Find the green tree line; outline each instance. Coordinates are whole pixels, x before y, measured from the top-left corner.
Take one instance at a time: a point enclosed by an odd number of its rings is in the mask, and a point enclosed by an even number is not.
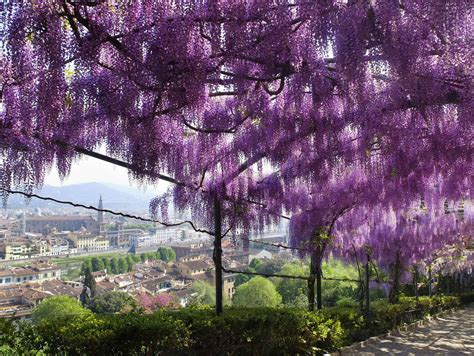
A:
[[[83,263],[81,267],[81,275],[85,275],[87,270],[94,272],[106,269],[108,274],[121,274],[129,272],[133,270],[133,266],[137,263],[148,261],[160,260],[166,262],[174,261],[176,259],[176,255],[173,249],[168,247],[161,247],[155,252],[144,252],[139,255],[135,254],[130,254],[126,256],[116,257],[95,257],[87,258]]]

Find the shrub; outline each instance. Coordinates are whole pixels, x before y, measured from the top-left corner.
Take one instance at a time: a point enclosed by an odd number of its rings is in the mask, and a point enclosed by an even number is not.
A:
[[[280,354],[293,354],[307,352],[314,352],[333,349],[335,345],[340,344],[342,330],[339,323],[333,320],[324,320],[320,315],[299,309],[250,308],[246,309],[238,308],[229,308],[219,317],[215,315],[213,310],[209,309],[194,310],[184,309],[177,312],[177,317],[182,320],[188,326],[192,336],[191,352],[205,352],[209,354],[222,354],[229,353],[263,355]]]
[[[152,314],[140,314],[133,312],[125,315],[81,313],[45,316],[32,323],[16,323],[0,320],[0,353],[7,355],[103,355],[206,354],[267,355],[320,354],[333,351],[345,345],[384,333],[401,324],[411,322],[424,316],[459,305],[459,298],[439,296],[431,298],[423,297],[418,299],[402,297],[399,304],[380,302],[373,303],[369,321],[353,307],[341,306],[327,308],[317,312],[309,312],[303,309],[291,308],[226,308],[222,316],[217,316],[212,308],[196,308],[172,310],[160,310]]]
[[[71,317],[79,315],[89,315],[93,313],[90,310],[86,309],[76,300],[68,296],[58,295],[46,299],[39,304],[35,309],[33,313],[32,318],[34,322],[38,322],[43,319],[47,319],[52,320],[52,319],[66,317],[71,316]]]
[[[333,350],[341,345],[343,332],[339,322],[332,319],[325,319],[320,315],[299,309],[245,308],[229,308],[220,316],[216,316],[214,309],[184,309],[173,311],[159,311],[149,315],[133,313],[125,315],[116,314],[100,315],[85,315],[58,317],[50,320],[45,318],[34,324],[34,332],[30,338],[26,337],[24,343],[28,340],[37,342],[30,349],[40,349],[47,345],[48,354],[87,355],[99,354],[106,355],[141,355],[165,353],[170,354],[232,354],[259,355],[317,353]],[[13,344],[14,351],[21,350]]]
[[[369,337],[383,334],[394,328],[403,324],[411,323],[429,315],[435,314],[443,310],[459,306],[459,299],[453,297],[437,296],[432,298],[426,297],[420,297],[418,301],[414,298],[410,297],[401,297],[399,303],[391,304],[385,301],[379,301],[372,303],[370,318],[369,320],[354,307],[341,306],[323,309],[319,312],[327,318],[329,318],[340,321],[343,331],[343,343],[346,345],[367,339]]]
[[[349,307],[356,308],[358,307],[358,303],[354,299],[347,297],[343,297],[336,302],[336,305],[339,307]]]
[[[120,312],[125,309],[133,310],[137,305],[136,301],[128,294],[124,292],[118,291],[110,291],[97,296],[93,298],[90,302],[87,307],[92,311],[99,314],[110,313],[115,313]]]
[[[474,303],[474,292],[469,292],[471,293],[466,293],[460,296],[460,300],[461,304],[465,305],[470,303]]]

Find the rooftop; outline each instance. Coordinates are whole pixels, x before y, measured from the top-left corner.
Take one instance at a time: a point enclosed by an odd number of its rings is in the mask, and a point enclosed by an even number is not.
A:
[[[210,268],[210,265],[206,262],[202,260],[191,260],[193,261],[181,262],[177,265],[180,267],[183,265],[188,268],[192,270],[199,270],[206,269]]]

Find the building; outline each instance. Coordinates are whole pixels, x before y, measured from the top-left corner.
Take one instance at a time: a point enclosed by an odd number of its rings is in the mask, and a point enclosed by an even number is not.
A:
[[[198,242],[205,243],[210,241],[210,235],[207,234],[202,232],[198,232],[191,228],[187,228],[183,229],[183,241],[196,243]]]
[[[49,237],[48,241],[49,245],[49,255],[53,256],[66,255],[75,252],[70,250],[70,246],[69,242],[66,238],[60,237]]]
[[[249,251],[247,251],[231,249],[232,250],[227,250],[224,252],[224,256],[229,258],[242,264],[246,266],[249,264]]]
[[[168,291],[171,289],[173,284],[171,278],[168,276],[165,276],[150,280],[147,280],[141,283],[141,285],[142,291],[146,292],[150,294],[154,295]]]
[[[197,294],[197,293],[190,289],[179,289],[175,290],[171,290],[172,294],[176,297],[179,303],[182,307],[186,307],[189,303],[190,299]]]
[[[103,207],[103,204],[102,197],[100,194],[98,209],[99,209],[97,219],[97,232],[100,233],[103,231],[104,227],[104,212],[102,211]]]
[[[6,240],[0,243],[0,259],[9,260],[13,260],[25,258],[29,258],[37,256],[42,256],[47,254],[49,248],[46,240],[31,240],[27,238],[19,237]]]
[[[89,231],[98,231],[98,222],[90,216],[81,216],[77,215],[67,216],[56,216],[52,215],[50,216],[27,216],[25,223],[25,231],[32,233],[40,233],[46,235],[55,229],[58,231],[80,231],[81,229],[85,229]]]
[[[0,229],[0,241],[7,239],[11,236],[10,231],[6,229]]]
[[[182,275],[186,277],[194,277],[198,275],[202,275],[208,272],[212,269],[212,266],[210,265],[206,262],[202,260],[191,260],[193,261],[180,262],[176,264],[177,271]]]
[[[185,245],[181,246],[175,245],[170,247],[176,252],[176,259],[179,261],[186,257],[193,256],[208,257],[212,257],[213,253],[213,248],[211,244],[199,243],[192,243]]]
[[[19,286],[15,285],[4,287],[0,286],[0,318],[6,318],[25,319],[31,316],[34,307],[37,303],[48,296],[45,293],[31,289],[29,286]]]
[[[42,283],[26,283],[19,285],[0,286],[0,318],[6,318],[25,319],[30,317],[35,306],[44,299],[56,295],[67,295],[76,299],[78,299],[82,291],[82,285],[74,285],[54,279],[46,281]]]
[[[249,262],[250,262],[254,259],[271,259],[273,258],[273,254],[270,251],[262,249],[263,250],[252,250],[249,255]]]
[[[44,262],[39,262],[30,266],[23,267],[11,268],[4,270],[0,270],[0,286],[17,285],[24,283],[33,282],[37,282],[41,283],[48,280],[59,279],[61,275],[61,271],[60,267]]]
[[[69,235],[69,239],[72,243],[74,248],[81,251],[100,251],[109,249],[110,245],[109,239],[105,237],[99,236],[83,230],[79,233],[74,233]]]
[[[226,274],[226,272],[223,276],[223,295],[230,301],[232,300],[235,293],[235,279],[237,275],[235,274]]]
[[[180,228],[160,228],[156,230],[155,234],[158,242],[159,240],[161,244],[169,243],[173,243],[179,241],[183,241],[185,238],[185,234],[184,229]]]

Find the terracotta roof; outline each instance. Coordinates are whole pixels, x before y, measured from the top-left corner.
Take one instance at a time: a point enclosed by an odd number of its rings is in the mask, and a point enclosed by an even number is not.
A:
[[[212,276],[210,276],[206,273],[207,274],[198,274],[190,276],[189,277],[191,280],[204,281],[210,280]]]
[[[117,286],[118,285],[114,283],[109,281],[101,281],[96,283],[98,289],[99,289],[105,292],[106,291],[113,291]]]
[[[0,300],[3,299],[11,298],[16,297],[20,297],[22,294],[22,290],[23,288],[17,286],[14,286],[10,287],[4,287],[0,288]]]
[[[45,293],[42,291],[36,290],[28,288],[25,288],[22,293],[22,298],[23,298],[29,301],[35,301],[43,299],[49,296],[51,296],[47,293]]]
[[[10,276],[14,274],[10,271],[12,270],[0,270],[0,277],[5,276]]]
[[[102,270],[100,271],[96,271],[91,273],[91,275],[95,277],[106,276],[106,272]]]
[[[22,267],[13,268],[6,270],[0,270],[0,276],[25,276],[30,275],[39,274],[45,271],[51,271],[60,270],[60,267],[51,265],[43,265],[39,266],[39,268],[36,264],[33,268],[32,266]]]
[[[59,280],[49,280],[51,281],[46,281],[41,284],[41,291],[45,292],[50,295],[66,295],[74,297],[78,297],[82,292],[82,288],[73,286],[65,283]]]
[[[194,261],[181,262],[177,265],[180,267],[180,265],[183,265],[188,268],[192,270],[203,270],[210,268],[210,265],[204,261],[202,260],[192,260]]]

